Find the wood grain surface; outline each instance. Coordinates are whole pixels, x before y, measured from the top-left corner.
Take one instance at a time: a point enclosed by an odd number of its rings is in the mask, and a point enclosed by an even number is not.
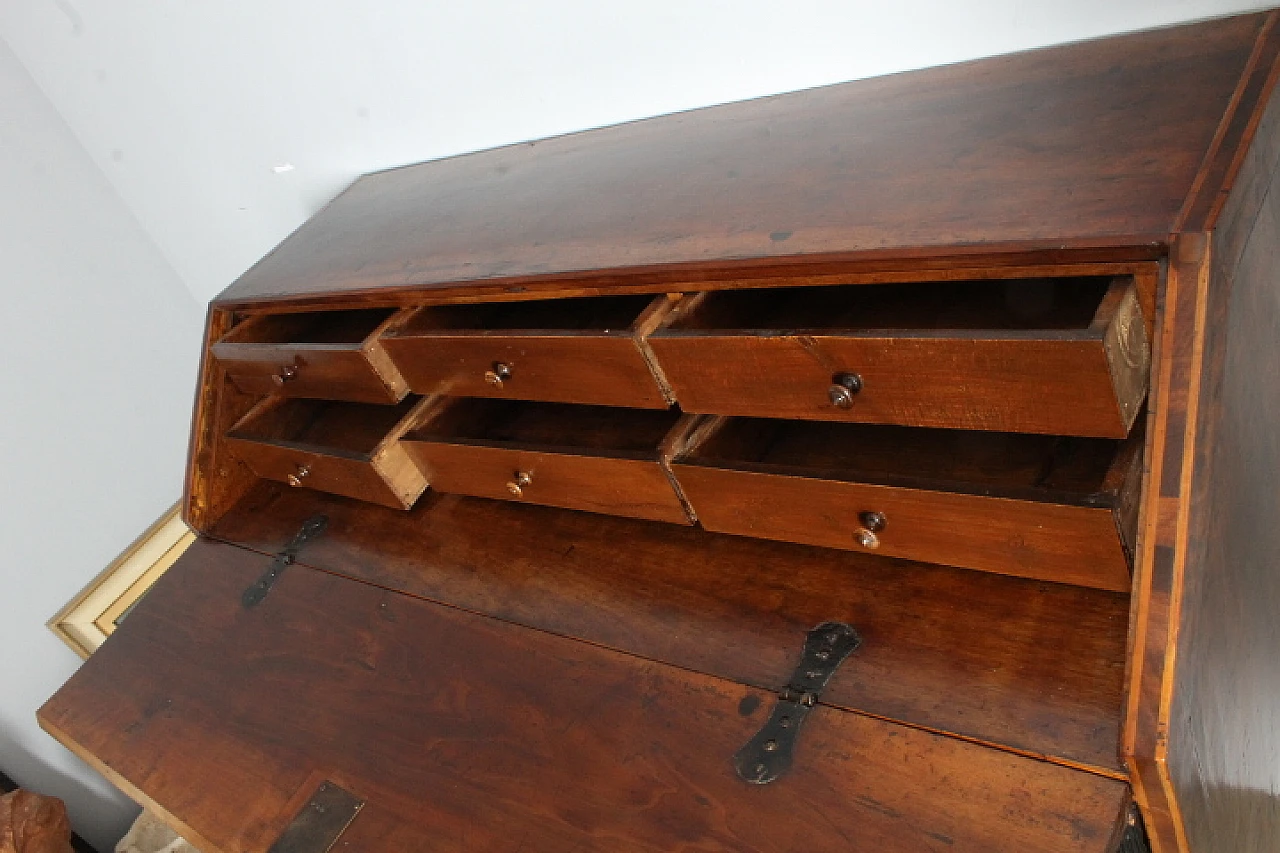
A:
[[[374,584],[701,672],[775,690],[788,680],[805,631],[833,618],[854,624],[865,639],[861,651],[845,663],[823,698],[835,705],[960,735],[1112,775],[1122,775],[1118,747],[1127,603],[1124,595],[874,556],[729,536],[665,524],[429,493],[407,514],[264,482],[217,527],[214,534],[269,554],[282,549],[307,517],[321,512],[331,519],[325,534],[307,546],[302,562]]]
[[[358,181],[219,297],[229,305],[384,288],[439,288],[462,282],[492,281],[485,289],[497,293],[526,278],[716,262],[772,262],[798,256],[854,257],[1067,247],[1138,246],[1166,241],[1193,189],[1213,196],[1230,173],[1214,166],[1236,152],[1213,144],[1234,114],[1248,114],[1258,93],[1242,82],[1267,16],[1256,14],[1092,41],[831,86],[562,136],[370,175]]]
[[[289,567],[261,605],[246,611],[238,593],[264,570],[260,554],[201,540],[165,575],[125,624],[39,713],[46,729],[115,777],[125,779],[184,820],[214,853],[266,850],[319,778],[330,779],[369,803],[340,843],[349,851],[606,851],[612,853],[833,850],[908,853],[934,848],[975,853],[1109,853],[1116,840],[1128,794],[1122,782],[821,706],[810,715],[790,774],[770,786],[754,787],[737,779],[729,759],[768,714],[770,697],[758,690],[446,608],[300,566]]]
[[[863,512],[879,512],[890,520],[878,535],[876,551],[891,556],[1121,592],[1130,589],[1129,568],[1113,509],[908,488],[688,464],[676,462],[671,469],[703,526],[708,530],[851,550],[864,550],[855,537]]]
[[[1247,163],[1213,240],[1211,280],[1205,308],[1204,350],[1197,440],[1193,449],[1189,502],[1185,519],[1185,563],[1172,692],[1162,698],[1161,713],[1168,722],[1167,767],[1184,825],[1188,849],[1201,853],[1265,853],[1280,843],[1280,706],[1280,668],[1275,651],[1280,650],[1280,571],[1276,562],[1280,549],[1280,330],[1280,136],[1280,107],[1273,106],[1256,138],[1257,153]]]
[[[254,316],[239,324],[211,348],[238,388],[245,393],[261,396],[269,394],[387,404],[399,402],[408,392],[408,385],[392,363],[381,345],[380,334],[394,318],[391,311],[366,310]]]

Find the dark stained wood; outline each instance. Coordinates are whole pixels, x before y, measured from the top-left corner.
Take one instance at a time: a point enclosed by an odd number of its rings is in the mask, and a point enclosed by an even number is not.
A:
[[[1093,41],[855,82],[662,117],[383,172],[361,179],[222,295],[228,303],[389,287],[439,287],[455,283],[726,259],[758,259],[934,249],[1133,245],[1163,241],[1171,230],[1229,105],[1267,16],[1251,15]]]
[[[1130,588],[1129,565],[1116,514],[1121,479],[1107,477],[1121,446],[1118,442],[859,425],[729,419],[672,460],[672,471],[703,526],[709,530],[853,550],[869,550],[892,556],[1123,592]],[[865,543],[863,513],[880,513],[887,523]]]
[[[408,393],[408,386],[383,349],[379,336],[396,318],[391,310],[368,309],[356,311],[311,312],[254,316],[237,325],[211,349],[241,392],[261,396],[271,394],[385,404],[398,402]]]
[[[1235,186],[1242,164],[1253,143],[1264,111],[1267,107],[1277,79],[1277,62],[1280,57],[1280,31],[1277,27],[1277,16],[1272,12],[1260,31],[1248,63],[1237,86],[1233,101],[1224,117],[1173,231],[1193,233],[1210,231],[1218,226],[1218,218]]]
[[[670,323],[647,340],[683,409],[690,412],[1113,437],[1125,437],[1146,392],[1149,352],[1136,291],[1130,280],[1084,279],[797,288],[709,293],[677,308]],[[827,396],[835,374],[856,372],[863,384],[849,408],[838,408]]]
[[[1263,128],[1269,136],[1242,171],[1240,204],[1254,208],[1254,216],[1233,211],[1212,241],[1211,282],[1207,299],[1198,437],[1187,449],[1192,467],[1185,525],[1186,560],[1177,630],[1173,691],[1161,704],[1168,723],[1167,764],[1190,851],[1257,853],[1273,850],[1280,839],[1280,805],[1275,798],[1280,782],[1280,665],[1280,620],[1276,614],[1280,595],[1280,453],[1280,196],[1274,152],[1280,140],[1273,115]],[[1259,185],[1267,188],[1255,208]]]
[[[308,545],[301,559],[308,565],[452,605],[758,687],[778,690],[789,678],[805,632],[823,620],[844,620],[856,626],[866,641],[857,654],[846,662],[823,698],[835,705],[951,733],[1116,775],[1127,599],[1112,593],[852,553],[715,534],[685,527],[428,493],[409,514],[265,483],[220,522],[214,534],[270,554],[282,549],[305,519],[320,512],[331,520],[324,535]]]
[[[518,501],[683,524],[692,523],[663,464],[664,441],[682,419],[680,412],[480,399],[455,398],[441,405],[435,414],[405,436],[402,444],[436,491]]]
[[[1127,799],[1124,783],[821,706],[806,723],[792,772],[767,788],[746,785],[733,773],[730,756],[760,725],[772,699],[762,691],[434,605],[300,566],[289,567],[260,606],[244,610],[238,593],[263,571],[264,558],[247,550],[201,541],[168,572],[115,635],[40,712],[41,723],[56,737],[144,791],[225,853],[266,850],[319,777],[331,779],[369,803],[379,816],[363,827],[358,815],[343,849],[545,851],[847,850],[912,853],[933,847],[976,853],[1110,853]]]
[[[409,508],[425,489],[428,482],[399,439],[427,416],[436,400],[408,397],[395,406],[271,397],[262,401],[229,431],[226,442],[256,475],[298,486],[340,494],[395,508]]]
[[[587,299],[424,307],[389,330],[382,342],[415,393],[490,397],[665,409],[671,402],[654,376],[639,338],[639,326],[650,314],[666,309],[667,297],[619,296]],[[499,384],[486,375],[498,364],[506,365],[512,374]]]

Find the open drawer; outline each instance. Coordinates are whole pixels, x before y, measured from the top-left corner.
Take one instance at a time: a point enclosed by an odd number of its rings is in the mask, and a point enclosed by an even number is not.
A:
[[[271,559],[242,548],[201,539],[161,578],[117,632],[38,713],[42,726],[127,791],[181,820],[182,833],[207,853],[278,850],[443,853],[464,850],[539,853],[670,853],[676,851],[911,853],[940,849],[958,853],[1113,853],[1128,805],[1128,785],[1114,779],[816,703],[797,732],[791,769],[767,785],[750,784],[735,772],[734,756],[765,724],[800,657],[799,645],[781,652],[769,685],[747,685],[401,594],[301,565],[288,566],[260,604],[244,605],[241,592],[257,583]]]
[[[1126,436],[1146,395],[1150,359],[1146,329],[1131,276],[1081,278],[804,287],[710,292],[687,298],[647,340],[681,407],[688,412],[782,418],[798,418],[1120,438]]]
[[[1115,591],[1128,591],[1130,584],[1129,552],[1134,534],[1141,469],[1141,434],[1118,440],[804,421],[709,417],[695,427],[670,467],[703,527],[715,531],[854,550]]]
[[[516,302],[427,306],[387,329],[382,343],[415,393],[517,399],[666,409],[670,402],[651,369],[643,338],[668,312],[675,300],[664,296],[641,295],[558,299]]]
[[[468,398],[441,398],[421,424],[404,436],[404,446],[437,491],[512,500],[684,524],[691,523],[663,463],[671,440],[693,418],[674,411]]]
[[[400,443],[401,435],[418,422],[432,401],[409,396],[395,406],[296,399],[276,396],[267,398],[250,410],[226,435],[232,449],[258,476],[300,487],[311,488],[405,510],[410,507],[428,485],[426,479]]]
[[[211,348],[235,385],[243,392],[258,395],[277,393],[286,396],[377,403],[398,403],[409,389],[381,346],[379,336],[397,313],[390,308],[256,315],[239,323]]]

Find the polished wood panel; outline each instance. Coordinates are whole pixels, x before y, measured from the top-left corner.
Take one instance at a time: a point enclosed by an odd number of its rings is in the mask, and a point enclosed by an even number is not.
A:
[[[1280,707],[1279,621],[1280,582],[1276,556],[1280,553],[1280,434],[1280,191],[1277,187],[1280,109],[1273,108],[1256,159],[1247,164],[1239,205],[1253,210],[1232,210],[1212,242],[1197,441],[1191,448],[1190,501],[1184,523],[1186,559],[1177,634],[1173,690],[1161,705],[1168,721],[1167,763],[1190,851],[1257,853],[1272,850],[1280,839]]]
[[[854,623],[867,642],[844,666],[823,697],[832,704],[1001,745],[1025,753],[1116,775],[1127,600],[1118,594],[860,554],[714,534],[691,528],[429,493],[407,514],[264,482],[216,527],[214,534],[270,554],[284,547],[305,519],[320,512],[330,519],[326,534],[309,544],[301,559],[309,565],[415,595],[755,686],[778,690],[791,675],[794,652],[811,626],[833,619]]]
[[[691,417],[672,411],[457,398],[442,404],[435,414],[405,436],[404,447],[437,491],[532,503],[683,524],[692,524],[663,462],[666,437]]]
[[[427,480],[400,440],[404,433],[422,421],[437,402],[431,398],[408,397],[396,406],[329,402],[273,397],[263,400],[232,428],[227,437],[228,444],[256,475],[301,487],[345,495],[402,510],[411,506],[427,486]]]
[[[486,397],[665,409],[671,402],[652,372],[640,334],[673,304],[667,297],[623,296],[587,299],[424,307],[387,331],[382,342],[415,393]]]
[[[300,792],[326,776],[386,812],[372,839],[353,823],[354,850],[383,850],[388,829],[418,850],[601,851],[741,850],[745,851],[846,850],[911,853],[941,844],[954,851],[1109,853],[1128,797],[1124,783],[822,706],[807,721],[791,773],[768,787],[753,787],[736,778],[730,757],[761,725],[772,697],[758,690],[435,605],[299,566],[288,567],[263,603],[246,611],[238,594],[264,570],[264,557],[232,546],[200,542],[167,573],[118,632],[39,713],[49,732],[137,786],[227,853],[264,850],[281,831]]]
[[[856,550],[1123,592],[1130,586],[1128,557],[1117,514],[1118,494],[1136,449],[1136,442],[1084,441],[1025,435],[759,420],[716,419],[697,444],[678,453],[670,467],[703,526],[714,531]]]
[[[397,319],[392,310],[367,309],[363,310],[256,315],[241,322],[211,348],[241,392],[261,396],[269,394],[387,404],[401,401],[409,389],[383,348],[379,338],[386,327]]]
[[[1113,437],[1125,437],[1146,393],[1149,358],[1146,330],[1132,280],[1045,280],[800,288],[709,293],[678,307],[670,323],[648,339],[683,409],[690,412]],[[843,408],[828,396],[837,375],[856,374],[860,385]]]
[[[1169,235],[1226,113],[1266,17],[1254,14],[836,85],[594,130],[379,173],[361,179],[225,292],[222,299],[241,301],[388,287],[394,288],[726,259],[773,259],[796,255],[878,252],[883,255],[921,248],[1100,245],[1160,243]]]

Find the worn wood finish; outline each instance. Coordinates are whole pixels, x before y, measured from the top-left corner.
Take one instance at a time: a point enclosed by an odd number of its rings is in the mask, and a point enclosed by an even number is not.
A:
[[[940,844],[957,851],[1048,851],[1108,853],[1128,795],[1123,783],[825,707],[815,710],[805,727],[792,773],[765,789],[738,780],[729,758],[761,725],[772,698],[759,690],[486,619],[298,566],[287,569],[262,605],[245,611],[238,594],[264,570],[262,555],[201,541],[171,569],[112,638],[39,713],[43,726],[78,751],[86,752],[175,812],[226,853],[265,849],[288,821],[290,801],[321,772],[394,817],[394,831],[421,850],[457,850],[459,845],[514,851],[826,850],[915,851]],[[376,837],[353,849],[387,850]]]
[[[1191,452],[1189,503],[1184,521],[1186,554],[1174,662],[1173,691],[1162,699],[1161,714],[1168,722],[1166,766],[1184,824],[1188,848],[1196,853],[1261,853],[1275,849],[1280,831],[1280,702],[1276,694],[1280,629],[1275,603],[1280,602],[1280,527],[1276,523],[1280,489],[1280,271],[1280,109],[1273,105],[1259,134],[1256,153],[1241,171],[1240,197],[1232,196],[1213,239],[1209,291],[1206,306],[1197,439]]]
[[[676,311],[672,323],[647,339],[683,408],[692,412],[1111,437],[1125,437],[1145,395],[1150,352],[1134,284],[1120,279],[1103,296],[1096,281],[1067,280],[1048,290],[1042,282],[986,282],[961,285],[898,285],[713,293]],[[862,383],[849,408],[838,408],[827,395],[835,375],[858,374]]]
[[[729,259],[775,259],[798,255],[878,252],[883,256],[928,249],[1090,246],[1163,242],[1170,233],[1237,87],[1267,16],[1252,15],[1034,51],[726,105],[462,156],[364,177],[224,293],[222,300],[243,302],[381,288],[445,287],[453,283]]]
[[[690,528],[430,493],[408,514],[264,483],[217,526],[214,534],[269,554],[282,549],[306,518],[320,512],[330,519],[325,535],[309,544],[301,560],[314,567],[685,668],[773,690],[786,683],[806,630],[830,618],[855,624],[866,641],[823,695],[832,704],[1116,775],[1127,600],[1118,594],[866,555],[716,534]]]
[[[640,324],[651,314],[667,306],[669,299],[629,296],[567,301],[424,307],[386,333],[382,342],[415,393],[489,397],[665,409],[670,403],[652,372],[639,337]],[[500,363],[509,369],[510,376],[497,383],[491,374]]]
[[[674,463],[674,473],[704,527],[713,531],[854,550],[873,550],[884,555],[957,566],[1041,580],[1075,584],[1115,591],[1128,591],[1130,584],[1128,565],[1112,509],[909,489]],[[867,549],[856,539],[862,512],[880,512],[889,519],[888,527],[875,534],[879,544]]]
[[[399,439],[426,416],[435,400],[407,398],[395,407],[350,403],[331,403],[272,397],[262,401],[231,429],[225,440],[256,475],[297,486],[340,494],[395,508],[407,509],[427,487],[427,480]]]
[[[692,523],[663,464],[664,440],[683,418],[677,411],[630,410],[621,408],[464,399],[445,401],[433,416],[405,436],[404,446],[435,490],[684,524]]]
[[[704,430],[700,443],[676,455],[671,469],[703,526],[714,531],[856,550],[1123,592],[1130,584],[1127,554],[1117,515],[1118,496],[1132,453],[1118,459],[1120,444],[1104,441],[1045,440],[1040,437],[895,428],[721,419],[718,431]],[[868,513],[880,513],[884,528],[868,530]]]
[[[196,530],[206,530],[258,480],[255,474],[234,454],[225,438],[226,431],[246,415],[259,400],[238,390],[226,375],[226,370],[212,354],[211,346],[230,329],[234,318],[234,312],[211,308],[207,315],[193,415],[193,427],[188,446],[188,464],[184,480],[183,509],[184,520]]]
[[[214,345],[212,351],[240,391],[254,395],[282,394],[286,396],[387,404],[399,402],[408,392],[408,386],[382,347],[380,337],[385,328],[397,319],[394,312],[368,309],[358,311],[305,313],[284,315],[256,315],[239,324]]]

